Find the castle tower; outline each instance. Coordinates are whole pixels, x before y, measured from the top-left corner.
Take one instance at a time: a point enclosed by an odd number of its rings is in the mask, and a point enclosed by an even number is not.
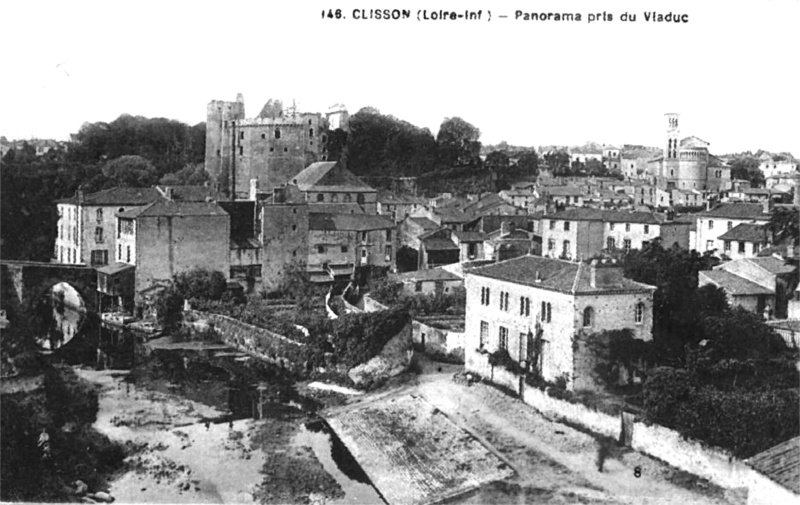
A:
[[[231,185],[232,165],[235,161],[233,154],[235,149],[233,136],[236,128],[236,121],[244,119],[245,115],[243,95],[239,93],[235,102],[229,102],[217,100],[212,100],[207,106],[206,138],[205,162],[204,167],[211,179],[219,184],[222,191],[228,191]]]

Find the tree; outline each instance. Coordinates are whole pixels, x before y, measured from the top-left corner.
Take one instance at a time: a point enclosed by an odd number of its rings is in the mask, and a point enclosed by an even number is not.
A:
[[[484,163],[484,167],[497,173],[502,173],[507,172],[510,166],[509,156],[505,153],[501,151],[493,151],[486,156]]]
[[[479,156],[481,147],[479,140],[480,136],[480,130],[460,117],[453,117],[444,120],[437,135],[436,140],[438,147],[438,159],[441,167],[467,166],[476,166],[480,164]]]
[[[102,169],[102,173],[108,180],[111,187],[148,187],[154,185],[157,179],[157,173],[155,168],[151,162],[142,156],[134,155],[125,155],[107,162]]]
[[[538,175],[538,167],[539,161],[538,156],[535,151],[530,151],[521,155],[518,160],[517,164],[518,170],[521,174],[519,175]]]
[[[164,175],[159,181],[159,184],[174,186],[180,185],[199,186],[210,180],[210,176],[205,170],[203,164],[194,164],[186,166],[177,172]]]
[[[227,282],[224,274],[221,272],[204,268],[195,268],[189,271],[180,273],[175,276],[174,282],[177,293],[186,299],[196,299],[217,300],[221,299],[227,288]]]
[[[787,243],[795,246],[800,245],[800,217],[796,209],[776,208],[773,212],[767,225],[768,231],[772,234],[774,242],[780,244]],[[795,187],[795,192],[799,189]]]
[[[544,155],[544,160],[547,165],[549,170],[555,175],[570,175],[570,157],[567,152],[558,150],[560,151],[552,151]]]
[[[605,176],[609,173],[607,169],[602,162],[596,159],[588,159],[584,165],[583,169],[587,175],[592,176],[598,176],[600,177]]]
[[[731,175],[732,179],[740,179],[750,181],[753,186],[758,187],[762,187],[765,181],[763,174],[759,168],[760,162],[758,158],[748,153],[736,156],[729,164],[731,171]]]

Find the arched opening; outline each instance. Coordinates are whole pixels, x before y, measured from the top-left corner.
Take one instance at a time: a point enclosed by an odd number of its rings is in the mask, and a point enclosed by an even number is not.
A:
[[[37,315],[41,322],[41,327],[35,338],[37,344],[40,348],[51,351],[64,346],[79,334],[83,326],[86,314],[86,302],[76,288],[65,282],[58,282],[45,291],[39,300],[37,310]]]
[[[583,327],[590,327],[593,325],[594,315],[594,311],[592,307],[585,307],[583,314]]]

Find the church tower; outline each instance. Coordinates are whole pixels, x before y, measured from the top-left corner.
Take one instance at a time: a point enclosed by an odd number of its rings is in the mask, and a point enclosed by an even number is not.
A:
[[[664,154],[664,160],[673,160],[678,158],[678,151],[679,135],[678,122],[679,114],[675,113],[668,113],[664,115],[667,117],[667,142]]]

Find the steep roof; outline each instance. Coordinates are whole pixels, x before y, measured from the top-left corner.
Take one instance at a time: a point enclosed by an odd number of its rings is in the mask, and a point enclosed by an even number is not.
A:
[[[759,203],[722,203],[712,209],[698,213],[698,215],[708,217],[716,217],[738,219],[757,219],[768,220],[770,215],[763,213],[763,206]]]
[[[300,190],[305,191],[330,191],[353,192],[375,192],[373,188],[362,181],[351,172],[343,167],[337,162],[317,162],[310,165],[293,178],[293,183],[297,185]]]
[[[750,458],[746,462],[753,468],[777,483],[796,494],[800,494],[800,437],[795,437],[773,447]]]
[[[413,222],[419,226],[424,230],[428,231],[438,229],[439,225],[426,217],[409,217],[408,220]]]
[[[711,270],[709,271],[701,271],[700,275],[706,278],[715,285],[723,289],[732,296],[763,295],[774,295],[775,291],[762,286],[728,271],[724,270]]]
[[[394,224],[384,216],[374,215],[338,214],[315,213],[309,215],[309,229],[319,231],[367,231],[393,228]]]
[[[489,237],[486,233],[478,231],[460,231],[456,230],[452,233],[462,242],[481,242],[485,241]]]
[[[543,192],[551,196],[581,196],[587,194],[584,188],[572,186],[550,186],[552,187],[543,188]]]
[[[560,211],[553,214],[543,216],[544,218],[549,219],[571,221],[597,221],[619,223],[660,224],[665,221],[664,216],[650,212],[636,211],[621,211],[596,209],[580,207]]]
[[[622,276],[620,267],[613,267],[617,275],[610,276],[602,275],[597,276],[598,282],[594,288],[591,284],[591,271],[593,267],[589,264],[572,262],[536,256],[527,255],[470,270],[470,274],[548,290],[571,294],[614,293],[625,292],[641,292],[654,291],[655,287],[633,281]],[[609,266],[598,266],[598,271],[607,268]]]
[[[721,240],[730,240],[759,243],[767,241],[767,230],[765,225],[761,225],[748,223],[743,223],[734,227],[718,238]]]

